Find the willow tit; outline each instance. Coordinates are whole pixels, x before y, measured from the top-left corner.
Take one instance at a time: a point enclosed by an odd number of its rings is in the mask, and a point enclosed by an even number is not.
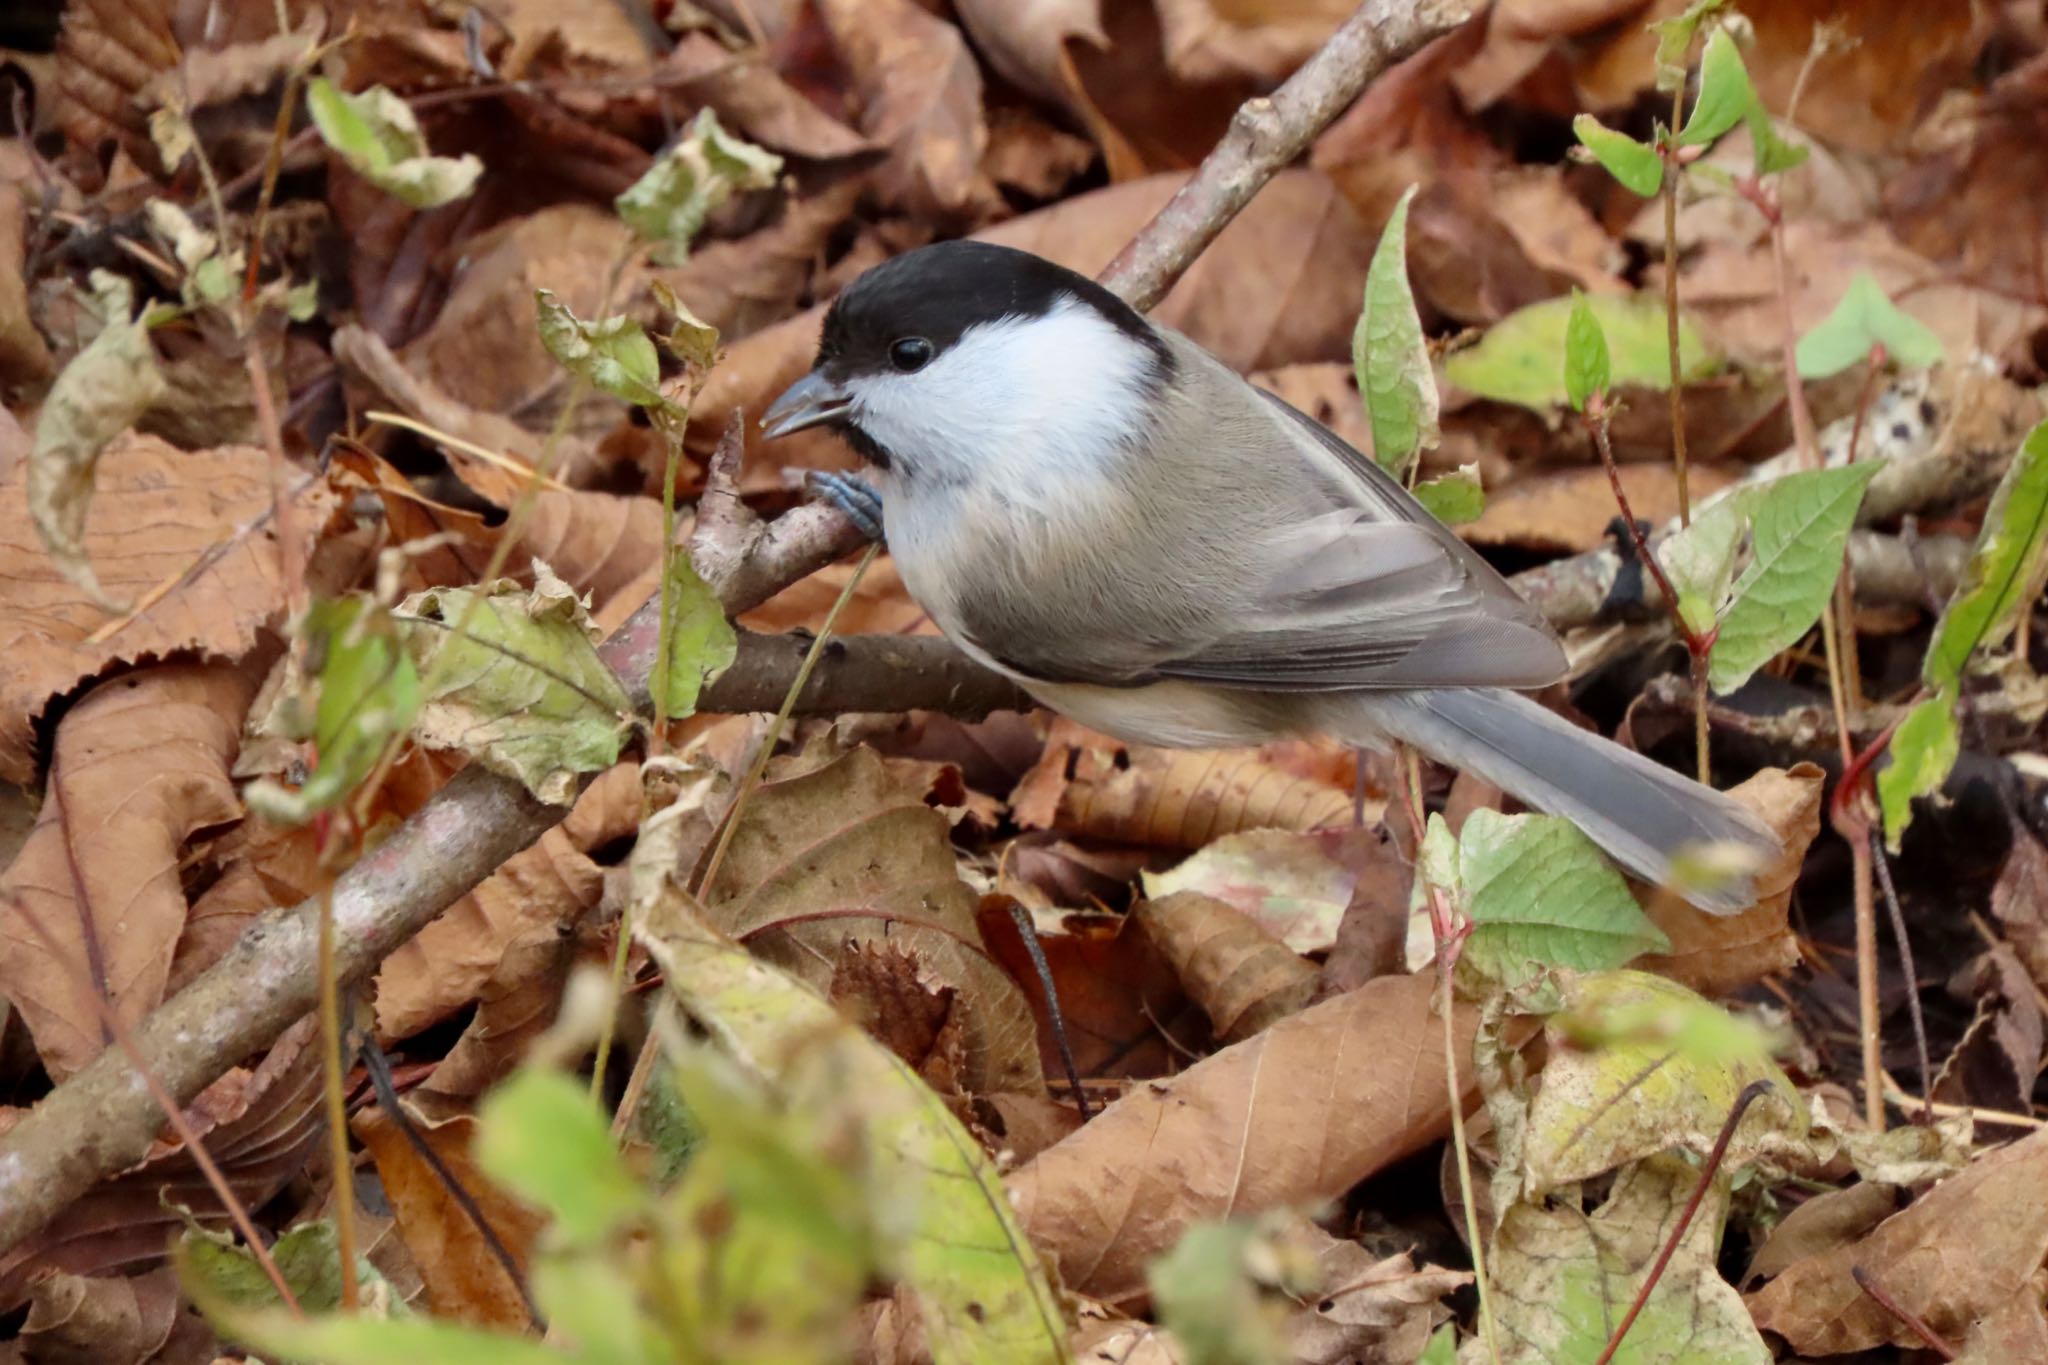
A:
[[[1396,739],[1493,783],[1536,809],[1572,820],[1622,865],[1652,881],[1668,883],[1681,850],[1733,843],[1753,866],[1779,848],[1770,830],[1741,804],[1576,726],[1508,688],[1541,688],[1566,674],[1566,654],[1550,626],[1481,558],[1374,463],[1303,413],[1248,383],[1188,338],[1152,323],[1095,282],[1023,251],[961,240],[910,251],[864,273],[829,308],[814,368],[779,397],[763,420],[770,439],[819,425],[836,429],[875,470],[881,499],[855,478],[826,479],[826,492],[888,544],[910,593],[959,648],[1082,724],[1132,742],[1181,747],[1244,746],[1311,731],[1374,748]],[[1729,914],[1750,903],[1746,876],[1681,892],[1702,909]]]

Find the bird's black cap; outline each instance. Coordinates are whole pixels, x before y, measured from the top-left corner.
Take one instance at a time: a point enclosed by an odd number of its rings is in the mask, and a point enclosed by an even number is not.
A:
[[[1164,365],[1172,363],[1163,341],[1134,309],[1095,281],[1028,252],[984,242],[961,240],[935,244],[905,253],[865,272],[834,301],[824,322],[817,368],[836,378],[889,369],[889,348],[901,338],[922,337],[941,353],[971,327],[1009,317],[1045,316],[1063,297],[1071,297],[1092,308],[1120,330],[1158,352]]]

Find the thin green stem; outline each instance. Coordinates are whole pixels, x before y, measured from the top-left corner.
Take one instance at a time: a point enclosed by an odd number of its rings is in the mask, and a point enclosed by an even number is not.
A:
[[[344,1312],[354,1312],[361,1302],[356,1263],[357,1239],[352,1159],[349,1146],[339,977],[336,961],[332,874],[323,873],[319,921],[318,964],[320,1026],[325,1102],[333,1178],[340,1277],[340,1306]]]

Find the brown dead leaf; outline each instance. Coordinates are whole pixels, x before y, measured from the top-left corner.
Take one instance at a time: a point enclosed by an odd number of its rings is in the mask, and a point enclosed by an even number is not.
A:
[[[1113,1300],[1142,1287],[1145,1263],[1172,1245],[1192,1221],[1316,1203],[1340,1194],[1362,1178],[1441,1137],[1450,1124],[1440,1022],[1432,1011],[1433,979],[1426,975],[1383,978],[1278,1022],[1262,1033],[1204,1059],[1176,1077],[1135,1090],[1008,1178],[1026,1233],[1071,1290]],[[1457,1020],[1460,1055],[1468,1055],[1478,1015],[1461,1006]]]
[[[385,959],[376,979],[377,1028],[386,1039],[403,1039],[451,1015],[487,991],[509,991],[520,970],[534,965],[524,954],[559,945],[603,894],[604,872],[588,853],[636,829],[640,813],[638,767],[630,762],[607,770],[580,795],[568,818],[527,849],[507,860],[496,872]]]
[[[27,243],[27,200],[19,183],[0,183],[0,391],[10,392],[48,378],[55,368],[52,354],[33,322],[23,272]],[[9,469],[0,462],[0,478],[8,477]]]
[[[2042,1012],[2036,988],[2012,947],[1997,944],[1955,973],[1947,992],[1958,1001],[1976,1005],[1971,1021],[1935,1077],[1932,1097],[1938,1101],[2000,1110],[2029,1112],[2034,1082],[2042,1067],[2044,1036]]]
[[[1304,1225],[1300,1235],[1314,1248],[1322,1275],[1322,1298],[1299,1308],[1290,1316],[1284,1329],[1292,1356],[1301,1365],[1405,1365],[1419,1358],[1436,1325],[1450,1316],[1441,1298],[1472,1283],[1472,1274],[1416,1262],[1409,1251],[1378,1258],[1357,1243],[1332,1237],[1313,1225]]]
[[[1033,111],[1007,106],[989,110],[989,143],[982,162],[982,170],[999,185],[1038,201],[1055,199],[1094,162],[1096,150],[1092,143],[1053,126]]]
[[[2048,1291],[2048,1276],[2037,1274],[2019,1293],[1973,1323],[1960,1355],[1956,1357],[1960,1365],[2004,1365],[2008,1362],[2048,1360],[2048,1316],[2043,1309],[2044,1291]]]
[[[1672,942],[1671,953],[1639,959],[1636,965],[1643,970],[1663,975],[1708,995],[1724,994],[1791,967],[1798,959],[1798,944],[1788,922],[1790,899],[1808,848],[1819,832],[1824,773],[1815,764],[1802,762],[1789,769],[1764,769],[1730,791],[1768,824],[1783,844],[1780,856],[1757,873],[1754,885],[1758,903],[1737,915],[1715,917],[1703,913],[1666,894],[1656,894],[1647,902],[1648,915]]]
[[[916,954],[886,942],[849,943],[836,962],[826,994],[836,1008],[898,1056],[940,1095],[961,1095],[969,1011],[959,1000],[956,988],[930,980]]]
[[[1604,469],[1549,470],[1510,482],[1505,488],[1489,490],[1485,509],[1479,520],[1460,528],[1460,534],[1473,544],[1514,547],[1547,554],[1577,554],[1609,544],[1608,532],[1618,512]],[[1635,516],[1659,525],[1678,515],[1676,476],[1670,464],[1627,464],[1619,472]],[[1693,463],[1687,475],[1692,498],[1699,499],[1735,481],[1736,472]]]
[[[2010,824],[2012,839],[2010,854],[1991,892],[1990,906],[2007,939],[2037,986],[2048,989],[2048,852],[2025,824],[2015,818]]]
[[[1178,891],[1157,900],[1140,901],[1131,912],[1171,962],[1189,995],[1204,1007],[1218,1040],[1227,1045],[1252,1036],[1276,1021],[1298,1012],[1309,1001],[1318,980],[1318,969],[1231,905],[1194,891]]]
[[[1037,934],[1053,980],[1059,1011],[1080,1073],[1092,1077],[1146,1077],[1167,1073],[1180,1055],[1208,1044],[1206,1017],[1186,996],[1175,971],[1138,922],[1127,915],[1073,914],[1060,918],[1062,932]],[[1057,1075],[1062,1068],[1042,987],[1005,901],[990,896],[977,915],[988,948],[1025,990],[1036,1017],[1044,1071]]]
[[[0,1255],[0,1311],[10,1311],[25,1299],[30,1284],[53,1270],[88,1276],[128,1273],[161,1263],[170,1238],[185,1224],[179,1205],[208,1228],[226,1226],[228,1216],[189,1152],[175,1141],[159,1140],[144,1163],[100,1182],[36,1236]],[[301,1171],[320,1141],[321,1070],[315,1022],[310,1017],[286,1031],[257,1065],[234,1068],[186,1106],[187,1115],[238,1199],[248,1208],[260,1208]]]
[[[979,166],[987,141],[979,71],[958,29],[909,0],[817,0],[819,13],[850,70],[864,135],[889,149],[889,158],[876,173],[875,188],[886,202],[919,216],[976,221],[1001,211],[1001,200]]]
[[[869,565],[835,625],[836,633],[937,634],[937,626],[909,596],[893,557],[883,554]],[[774,633],[819,627],[844,590],[855,565],[840,562],[796,582],[766,602],[737,618],[740,625],[757,631]]]
[[[167,593],[99,644],[87,637],[111,621],[85,594],[65,579],[45,553],[29,521],[19,470],[0,474],[0,578],[9,585],[0,615],[0,779],[26,784],[35,774],[34,723],[50,699],[117,662],[193,650],[229,659],[243,656],[257,639],[258,629],[285,604],[272,510],[269,455],[259,448],[234,446],[186,454],[153,437],[130,434],[112,441],[101,457],[83,543],[105,589],[118,597],[136,598],[172,583]],[[323,482],[295,499],[302,554],[339,501]]]
[[[1305,831],[1352,821],[1352,792],[1297,776],[1260,757],[1257,750],[1166,750],[1125,744],[1061,718],[1055,721],[1039,764],[1019,784],[1009,798],[1018,823],[1028,828],[1054,828],[1092,838],[1194,850],[1225,834],[1258,829]]]
[[[1792,326],[1802,336],[1835,308],[1856,273],[1867,269],[1904,312],[1926,324],[1938,336],[1950,361],[1959,363],[1979,351],[1997,357],[2020,352],[2043,315],[2038,305],[1959,281],[1899,242],[1881,223],[1841,225],[1793,220],[1785,230]],[[1777,364],[1785,322],[1777,292],[1770,246],[1765,242],[1746,248],[1710,245],[1680,269],[1685,302],[1714,346],[1738,361],[1765,366]],[[1647,274],[1661,278],[1660,268],[1653,266]]]
[[[139,1365],[154,1358],[170,1337],[179,1315],[179,1293],[174,1271],[165,1267],[141,1276],[92,1278],[60,1273],[37,1285],[19,1333],[28,1359],[40,1365]]]
[[[512,221],[465,243],[464,262],[432,327],[397,350],[406,372],[455,402],[483,413],[500,415],[535,433],[533,458],[571,388],[571,378],[540,341],[534,292],[539,286],[553,290],[578,317],[593,318],[621,310],[622,301],[636,297],[644,287],[645,268],[630,263],[632,232],[609,208],[567,202]],[[567,433],[590,440],[611,426],[623,411],[622,401],[586,391]],[[610,293],[610,309],[605,309],[609,275],[621,259],[630,260]],[[556,465],[574,483],[577,463]]]
[[[144,110],[133,97],[155,72],[173,67],[182,53],[172,26],[173,7],[161,4],[130,5],[121,0],[98,0],[65,7],[58,45],[58,82],[62,95],[63,132],[75,142],[96,149],[110,139],[146,164],[155,165],[155,150],[148,137]]]
[[[1974,1320],[2005,1305],[2029,1284],[2048,1252],[2048,1203],[2038,1196],[2048,1178],[2048,1130],[1976,1159],[1858,1241],[1796,1264],[1746,1300],[1758,1326],[1781,1336],[1807,1356],[1839,1354],[1889,1345],[1920,1346],[1913,1331],[1862,1293],[1849,1271],[1860,1266],[1876,1278],[1900,1304],[1952,1341],[1962,1338]]]
[[[422,1158],[389,1115],[374,1106],[357,1113],[350,1128],[369,1151],[403,1237],[418,1267],[435,1316],[524,1332],[533,1326],[518,1289],[489,1249],[479,1231],[436,1172]],[[472,1198],[522,1271],[528,1266],[531,1249],[547,1219],[488,1180],[470,1157],[478,1120],[465,1114],[437,1124],[409,1115],[422,1137]]]
[[[68,713],[58,728],[44,804],[35,829],[0,885],[0,988],[20,1009],[52,1078],[62,1080],[97,1055],[108,1042],[97,1001],[105,1000],[132,1026],[159,1003],[188,908],[180,877],[182,847],[195,831],[236,819],[241,808],[228,775],[254,685],[247,672],[234,666],[163,665],[103,683]]]
[[[1160,0],[1158,8],[1167,65],[1176,77],[1191,83],[1237,77],[1277,84],[1314,52],[1355,8],[1345,0],[1265,0],[1250,5],[1223,0]]]
[[[660,65],[663,76],[677,81],[683,89],[715,111],[722,122],[748,139],[783,153],[812,160],[836,160],[876,150],[876,142],[856,132],[830,116],[763,62],[740,59],[707,32],[684,33]]]
[[[970,1094],[1043,1089],[1033,1025],[1024,995],[985,950],[975,919],[976,896],[959,878],[944,816],[893,777],[873,750],[855,749],[820,765],[815,758],[783,760],[756,791],[703,898],[714,923],[762,957],[824,989],[830,985],[839,958],[856,944],[886,942],[917,955],[925,986],[957,990],[955,1008],[966,1008],[961,1087]]]
[[[1745,1284],[1779,1275],[1799,1262],[1829,1253],[1866,1234],[1898,1210],[1901,1193],[1898,1187],[1874,1181],[1861,1181],[1843,1188],[1823,1191],[1790,1211],[1769,1233],[1741,1280]]]
[[[683,266],[651,270],[651,278],[663,282],[702,321],[718,329],[726,346],[788,316],[810,289],[830,237],[843,226],[861,195],[862,182],[851,178],[815,195],[790,201],[778,221],[736,240],[717,240],[696,244]],[[649,322],[666,330],[673,323],[646,317]],[[650,479],[659,482],[659,470],[649,470]]]

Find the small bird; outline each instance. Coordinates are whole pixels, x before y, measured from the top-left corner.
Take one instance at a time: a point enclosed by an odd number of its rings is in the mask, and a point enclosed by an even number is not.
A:
[[[1187,337],[1152,323],[1097,283],[1022,250],[957,240],[909,251],[863,273],[828,309],[815,366],[776,400],[763,420],[770,439],[815,426],[836,430],[873,469],[880,492],[853,475],[821,475],[819,490],[890,548],[909,592],[957,647],[1079,723],[1130,742],[1177,747],[1247,746],[1311,732],[1378,749],[1394,739],[1493,783],[1535,809],[1573,821],[1625,868],[1666,884],[1681,853],[1734,844],[1750,868],[1779,849],[1772,831],[1740,803],[1568,722],[1515,691],[1557,682],[1568,666],[1557,635],[1496,571],[1371,460],[1300,411],[1250,384]],[[1678,889],[1702,910],[1730,914],[1751,903],[1747,876]]]

